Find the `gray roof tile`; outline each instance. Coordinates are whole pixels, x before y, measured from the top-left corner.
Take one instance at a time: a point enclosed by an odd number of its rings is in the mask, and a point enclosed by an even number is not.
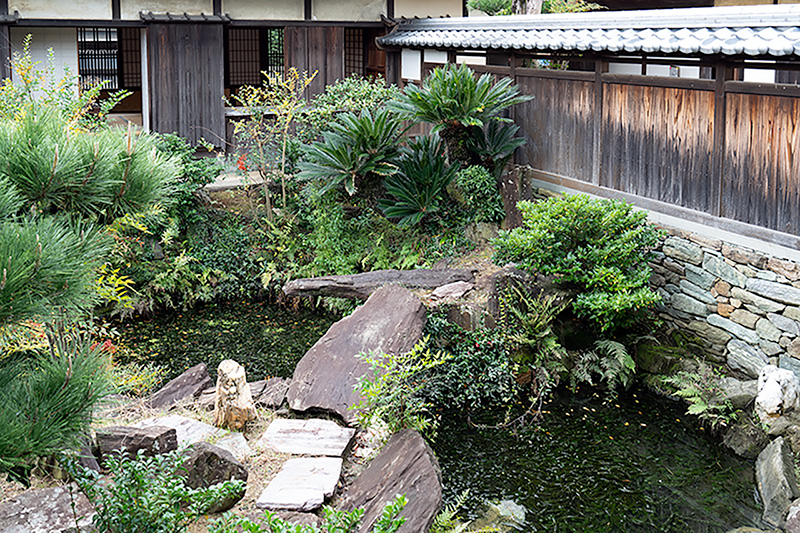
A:
[[[623,18],[619,12],[599,12],[575,14],[404,20],[389,34],[377,40],[382,46],[408,48],[507,49],[541,51],[583,51],[663,54],[680,53],[685,55],[714,54],[782,57],[800,54],[800,5],[763,5],[759,6],[676,9],[626,12]]]

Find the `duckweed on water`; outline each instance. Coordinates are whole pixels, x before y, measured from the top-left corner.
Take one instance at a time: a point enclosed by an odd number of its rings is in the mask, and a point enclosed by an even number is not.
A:
[[[760,511],[754,500],[754,481],[752,464],[730,455],[698,429],[696,420],[684,419],[684,406],[640,391],[621,396],[616,403],[604,404],[598,396],[574,396],[565,391],[546,406],[547,412],[540,421],[517,430],[478,429],[453,418],[441,428],[433,446],[442,467],[446,500],[451,501],[467,487],[474,506],[463,514],[474,519],[482,501],[511,499],[527,508],[525,531],[578,531],[582,532],[635,531],[649,532],[724,531],[745,525],[758,526]]]
[[[238,302],[163,315],[150,319],[127,323],[121,326],[122,342],[135,351],[140,361],[151,361],[166,368],[165,380],[171,379],[190,367],[202,362],[206,363],[213,378],[220,362],[225,359],[234,359],[245,367],[249,380],[291,376],[298,361],[335,321],[336,317],[322,312],[306,310],[296,311],[281,309],[267,303],[253,302]]]

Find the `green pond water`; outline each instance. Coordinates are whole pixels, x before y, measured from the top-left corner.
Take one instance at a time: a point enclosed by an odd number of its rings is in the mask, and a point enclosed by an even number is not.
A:
[[[459,514],[464,519],[474,519],[483,513],[487,501],[511,500],[527,509],[525,522],[516,529],[531,532],[681,531],[715,532],[758,523],[760,508],[755,499],[753,465],[724,451],[693,419],[685,415],[684,405],[638,390],[623,394],[615,401],[606,403],[598,393],[558,391],[543,409],[547,412],[537,421],[515,429],[478,429],[456,415],[445,416],[433,446],[442,468],[446,501],[453,501],[465,488],[470,490],[467,506]],[[243,302],[166,315],[121,326],[124,344],[136,349],[141,358],[167,367],[167,380],[201,361],[213,372],[220,361],[230,357],[244,365],[251,380],[275,376],[289,377],[297,362],[336,319],[323,312],[281,310],[264,303]]]

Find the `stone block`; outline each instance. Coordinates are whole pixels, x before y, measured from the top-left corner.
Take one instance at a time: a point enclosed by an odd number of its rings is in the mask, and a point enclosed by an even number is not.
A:
[[[303,455],[342,457],[351,443],[355,433],[354,429],[341,427],[333,421],[320,419],[274,419],[258,442],[258,447],[272,449],[281,453]]]
[[[769,320],[765,318],[760,318],[756,324],[755,330],[761,338],[770,341],[777,342],[781,336],[781,331]]]
[[[92,505],[74,483],[69,486],[28,490],[18,495],[0,502],[0,530],[4,533],[73,533],[77,531],[93,531],[92,522],[96,513]]]
[[[665,255],[676,260],[681,261],[695,265],[700,265],[703,259],[703,252],[701,247],[686,240],[678,237],[669,237],[664,242],[662,246],[662,250]]]
[[[707,271],[711,274],[729,283],[733,286],[744,288],[748,278],[740,272],[720,258],[706,253],[703,259],[703,269]]]
[[[786,413],[796,410],[800,404],[800,382],[794,372],[788,369],[783,369],[769,364],[761,369],[758,380],[758,392],[756,397],[754,410],[762,423],[771,423]]]
[[[784,351],[782,347],[778,343],[766,340],[762,340],[759,344],[759,346],[765,354],[769,357],[776,356]]]
[[[711,289],[714,284],[716,277],[699,267],[689,264],[685,265],[685,274],[686,280],[702,289],[702,290],[707,291]]]
[[[709,315],[709,312],[705,304],[683,293],[679,292],[672,295],[670,302],[670,304],[673,309],[686,314],[704,317]]]
[[[794,281],[800,279],[800,269],[797,264],[791,261],[774,258],[770,258],[767,264],[767,267],[774,272],[785,277],[789,280]]]
[[[800,324],[796,321],[785,316],[773,313],[768,313],[767,317],[774,326],[780,330],[795,336],[800,334]]]
[[[712,325],[723,329],[735,336],[753,345],[757,345],[760,339],[756,332],[721,316],[713,314],[707,317],[707,321]]]
[[[790,285],[753,278],[748,278],[746,286],[747,290],[759,296],[785,304],[795,306],[800,305],[800,289],[794,287]]]
[[[721,296],[730,297],[731,293],[731,285],[727,282],[722,280],[718,280],[714,285],[714,287]]]
[[[732,339],[727,346],[728,351],[727,358],[727,363],[730,368],[742,372],[752,378],[757,378],[762,368],[768,364],[768,358],[759,348],[736,339]]]
[[[741,301],[746,304],[751,304],[766,312],[770,312],[777,313],[783,311],[786,307],[786,305],[763,297],[743,289],[734,286],[731,290],[731,296]]]
[[[312,511],[320,507],[334,492],[341,476],[342,459],[331,457],[294,458],[288,460],[282,468],[260,495],[256,502],[257,508],[275,510]]]
[[[746,310],[741,309],[737,309],[730,314],[730,320],[745,327],[749,329],[755,329],[756,324],[759,320],[759,316]]]
[[[244,465],[229,451],[214,445],[203,442],[199,442],[192,445],[183,452],[185,460],[179,473],[187,486],[195,489],[204,488],[230,480],[248,481],[248,473]],[[211,506],[203,511],[207,514],[218,513],[226,511],[233,507],[246,493],[243,489],[240,493],[219,501],[213,502]]]
[[[203,422],[178,415],[170,415],[168,416],[146,419],[134,424],[135,427],[163,426],[172,428],[176,431],[178,447],[186,447],[197,442],[214,440],[217,446],[228,450],[241,460],[252,452],[243,437],[240,433],[232,433]]]
[[[681,280],[679,286],[682,292],[704,303],[716,303],[715,298],[710,294],[709,290],[704,289],[686,280]]]
[[[120,452],[124,450],[126,456],[135,458],[142,449],[147,456],[152,456],[169,452],[178,448],[178,439],[175,429],[161,425],[153,425],[146,427],[109,426],[96,429],[96,440],[101,458],[104,458],[115,452]]]
[[[687,328],[697,334],[701,338],[714,344],[723,345],[727,344],[731,337],[731,335],[724,330],[714,326],[705,321],[699,320],[694,320],[688,323]]]

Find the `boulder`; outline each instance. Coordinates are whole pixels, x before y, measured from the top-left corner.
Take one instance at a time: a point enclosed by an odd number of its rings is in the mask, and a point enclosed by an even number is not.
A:
[[[146,407],[157,409],[170,408],[181,401],[198,397],[204,390],[212,386],[213,382],[204,363],[200,363],[186,371],[168,383],[144,402]]]
[[[218,447],[225,449],[241,460],[251,455],[252,451],[242,434],[237,432],[229,432],[200,421],[178,415],[171,415],[143,420],[133,425],[142,428],[153,426],[163,426],[174,429],[177,434],[177,439],[179,447],[185,447],[198,442],[213,440]]]
[[[785,413],[797,409],[800,404],[800,382],[794,372],[771,365],[762,368],[758,380],[758,391],[755,401],[755,411],[762,423],[770,423]]]
[[[186,485],[192,488],[206,488],[230,480],[238,480],[246,482],[248,478],[248,473],[244,465],[238,460],[229,451],[205,442],[199,442],[192,445],[183,452],[186,459],[179,474],[184,478]],[[235,505],[245,494],[244,488],[240,494],[214,503],[205,513],[209,514],[227,511]]]
[[[313,457],[292,459],[288,460],[262,493],[256,502],[256,507],[264,509],[298,511],[305,512],[317,509],[333,494],[341,476],[342,459],[330,457]]]
[[[328,331],[305,355],[297,365],[292,382],[287,392],[289,408],[298,411],[318,409],[334,412],[350,424],[356,421],[357,413],[350,408],[359,402],[359,396],[356,390],[357,379],[369,371],[370,365],[356,355],[371,352],[394,354],[409,352],[421,338],[426,316],[425,307],[419,299],[407,289],[394,285],[389,285],[376,291],[367,301],[350,315],[334,324]]]
[[[739,417],[736,423],[727,429],[723,437],[723,444],[737,455],[743,458],[750,460],[756,459],[763,449],[770,443],[770,439],[762,428],[754,423],[749,416],[745,417]]]
[[[778,527],[783,527],[790,503],[800,495],[796,481],[792,453],[783,438],[778,437],[761,452],[756,461],[756,479],[759,492],[764,507],[762,518],[766,523]]]
[[[146,427],[112,426],[96,429],[96,438],[100,456],[103,458],[114,452],[124,451],[126,456],[135,458],[141,449],[146,456],[152,456],[169,452],[178,448],[178,440],[176,430],[166,426],[153,425]]]
[[[215,399],[214,416],[213,424],[218,427],[234,430],[243,430],[247,423],[257,418],[257,413],[246,378],[245,369],[235,361],[228,359],[221,362],[219,366]]]
[[[271,449],[283,453],[295,455],[304,455],[342,457],[352,442],[355,432],[353,428],[344,428],[332,421],[320,419],[275,419],[269,426],[258,442],[258,447]]]
[[[329,296],[350,299],[366,300],[373,292],[382,287],[392,284],[401,285],[410,289],[435,289],[444,285],[460,281],[471,283],[475,280],[472,271],[465,269],[431,269],[397,270],[380,270],[357,274],[298,279],[287,282],[283,287],[283,291],[288,297],[305,296]]]
[[[377,456],[343,493],[340,507],[349,511],[358,508],[365,508],[365,513],[359,533],[365,533],[371,529],[386,504],[394,499],[395,495],[402,494],[409,500],[401,515],[408,520],[399,528],[397,533],[416,533],[428,531],[442,504],[442,490],[439,466],[434,454],[421,435],[415,430],[405,429],[391,437]]]
[[[784,530],[787,533],[800,533],[800,499],[791,502],[787,515]]]
[[[276,408],[280,407],[284,400],[291,380],[286,378],[279,378],[278,377],[249,383],[250,393],[255,405],[270,408]],[[216,386],[203,391],[197,401],[197,405],[204,409],[210,410],[214,408],[216,392]]]
[[[726,400],[730,401],[732,406],[737,409],[743,409],[755,399],[758,391],[758,380],[750,380],[742,381],[732,377],[723,377],[720,381],[719,386],[721,390],[722,397]]]
[[[95,511],[88,499],[83,495],[75,484],[52,488],[28,490],[16,496],[0,502],[0,530],[4,533],[71,533],[77,531],[76,526],[75,515],[79,517],[77,527],[82,531],[90,531]]]
[[[436,288],[431,294],[431,299],[438,302],[445,301],[453,301],[461,298],[474,288],[474,284],[472,283],[461,281],[457,281]]]
[[[727,363],[730,368],[741,372],[749,377],[754,378],[758,377],[762,368],[768,364],[768,359],[764,353],[758,348],[737,339],[731,339],[727,346],[728,351],[727,358]]]

